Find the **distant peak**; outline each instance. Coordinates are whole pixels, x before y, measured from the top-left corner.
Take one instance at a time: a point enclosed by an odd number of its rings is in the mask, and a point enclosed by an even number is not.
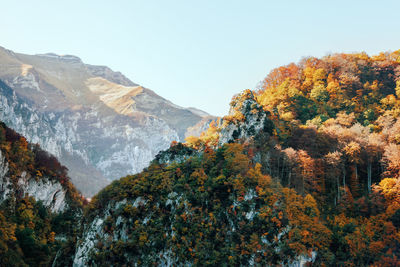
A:
[[[13,56],[15,56],[15,53],[11,50],[7,49],[4,47],[0,46],[0,51],[4,51],[4,52],[9,54]]]
[[[76,63],[82,63],[82,61],[79,57],[72,55],[60,55],[53,53],[47,53],[43,54],[38,54],[35,56],[45,57],[49,59],[59,60],[64,61]]]

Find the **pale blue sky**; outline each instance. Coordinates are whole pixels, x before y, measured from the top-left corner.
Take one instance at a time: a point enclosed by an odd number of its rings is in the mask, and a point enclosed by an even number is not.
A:
[[[304,56],[323,56],[329,53],[365,51],[370,54],[384,51],[400,49],[400,1],[249,1],[203,1],[99,1],[10,0],[2,2],[0,20],[0,45],[16,52],[32,54],[51,52],[78,55],[85,63],[105,65],[123,73],[133,81],[151,89],[162,96],[181,106],[194,106],[215,115],[227,114],[232,95],[246,88],[254,89],[258,82],[264,78],[271,69],[300,59]]]

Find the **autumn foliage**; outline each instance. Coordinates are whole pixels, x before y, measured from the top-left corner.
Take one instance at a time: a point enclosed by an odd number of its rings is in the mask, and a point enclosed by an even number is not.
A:
[[[113,215],[107,218],[107,231],[118,229],[117,217],[134,218],[135,222],[129,225],[126,232],[128,239],[124,241],[111,241],[103,240],[93,261],[99,265],[121,263],[129,265],[134,262],[146,265],[151,265],[159,263],[158,255],[169,251],[178,262],[192,262],[196,265],[206,265],[219,266],[229,263],[235,265],[240,264],[245,265],[253,260],[259,265],[265,265],[289,263],[296,260],[299,255],[310,256],[312,251],[321,251],[321,255],[326,255],[324,251],[329,246],[331,233],[321,220],[316,201],[311,195],[301,196],[292,189],[282,187],[267,175],[262,174],[260,164],[253,164],[245,152],[243,145],[233,143],[216,150],[208,150],[200,158],[194,157],[180,164],[165,165],[155,162],[146,170],[138,175],[125,177],[115,182],[102,191],[91,201],[87,216],[92,217],[97,215],[108,203],[122,201],[126,199],[143,199],[143,204],[136,206],[129,204],[122,205]],[[129,249],[131,257],[120,259],[121,248]]]
[[[273,136],[261,132],[257,133],[249,140],[236,140],[245,145],[245,153],[253,162],[261,163],[261,172],[268,175],[285,187],[293,189],[302,196],[312,196],[318,208],[322,212],[318,215],[331,232],[330,241],[325,254],[320,251],[318,255],[324,255],[323,264],[335,266],[398,266],[400,262],[399,228],[400,224],[400,79],[400,50],[371,57],[364,53],[348,54],[335,54],[320,58],[306,58],[297,64],[292,63],[273,70],[264,80],[256,93],[257,102],[268,112],[275,128]],[[243,114],[235,114],[236,121],[244,121]],[[201,136],[196,142],[207,146]],[[212,132],[219,132],[224,125],[220,126]],[[224,117],[225,121],[233,121],[232,117]]]

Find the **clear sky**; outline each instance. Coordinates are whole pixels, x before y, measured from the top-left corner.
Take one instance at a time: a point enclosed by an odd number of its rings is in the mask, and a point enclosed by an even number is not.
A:
[[[370,54],[400,49],[400,1],[337,1],[277,1],[247,1],[223,0],[141,1],[37,0],[10,0],[1,2],[0,29],[0,45],[16,52],[32,54],[50,52],[80,56],[85,63],[106,65],[115,70],[120,71],[133,81],[151,89],[160,95],[179,105],[197,107],[215,115],[227,114],[231,97],[245,88],[253,89],[274,67],[298,61],[305,56],[323,56],[330,53],[364,51]]]

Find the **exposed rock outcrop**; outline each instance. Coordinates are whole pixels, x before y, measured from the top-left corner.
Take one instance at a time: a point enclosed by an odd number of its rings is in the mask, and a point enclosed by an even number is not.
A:
[[[0,204],[6,199],[15,197],[15,193],[21,196],[27,195],[35,198],[36,201],[42,201],[45,207],[49,207],[52,212],[56,213],[63,212],[66,208],[67,204],[65,199],[66,197],[66,191],[58,181],[51,180],[49,177],[39,177],[41,178],[32,177],[24,171],[20,176],[13,180],[11,178],[8,174],[9,167],[7,162],[0,151]]]
[[[262,106],[257,102],[254,95],[251,90],[246,90],[241,93],[233,97],[230,108],[229,115],[223,118],[219,141],[219,145],[231,142],[244,140],[248,140],[261,132],[265,132],[271,135],[274,128],[274,124],[269,117],[270,116],[269,112],[263,110]]]

